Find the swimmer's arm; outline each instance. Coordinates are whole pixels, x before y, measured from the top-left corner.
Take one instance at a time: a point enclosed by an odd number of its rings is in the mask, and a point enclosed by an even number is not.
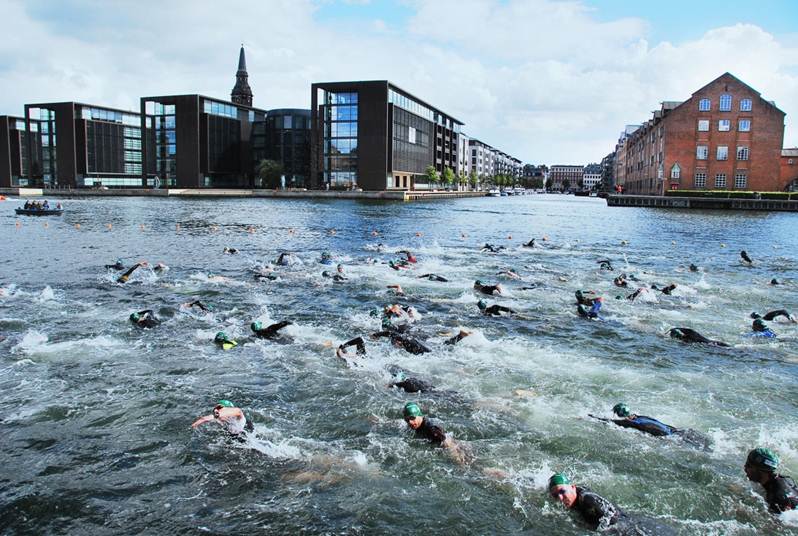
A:
[[[212,415],[208,415],[201,417],[194,422],[191,426],[193,427],[191,428],[196,428],[201,425],[205,423],[215,421],[215,417]]]

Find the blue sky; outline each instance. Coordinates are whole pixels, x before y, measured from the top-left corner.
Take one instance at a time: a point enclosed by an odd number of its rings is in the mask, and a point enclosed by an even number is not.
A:
[[[728,70],[787,112],[785,146],[798,146],[798,1],[673,1],[669,2],[570,0],[267,0],[242,4],[235,9],[207,0],[144,0],[118,3],[95,0],[0,0],[5,23],[0,51],[0,113],[21,114],[24,103],[75,100],[137,110],[140,96],[191,93],[227,98],[233,84],[239,44],[244,42],[256,107],[310,107],[310,84],[317,81],[388,79],[465,122],[465,132],[531,163],[580,163],[595,162],[611,151],[624,125],[644,122],[663,100],[680,100]]]

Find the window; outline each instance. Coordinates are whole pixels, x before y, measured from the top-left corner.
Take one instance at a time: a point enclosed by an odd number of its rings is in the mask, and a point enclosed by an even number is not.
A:
[[[711,107],[711,103],[710,99],[701,99],[699,102],[699,111],[710,111]]]
[[[732,103],[732,95],[725,94],[720,96],[719,105],[719,111],[731,111]]]
[[[722,132],[731,130],[730,129],[730,120],[719,120],[718,123],[718,131]]]
[[[717,189],[722,188],[726,188],[726,174],[724,173],[719,173],[715,175],[715,188]]]
[[[672,166],[671,171],[671,178],[674,179],[679,179],[680,177],[680,167],[677,162]]]
[[[698,131],[703,131],[701,132],[709,131],[709,120],[698,120]]]
[[[749,119],[740,119],[738,122],[738,131],[741,132],[749,132],[751,129],[751,120]]]
[[[751,111],[752,109],[752,100],[750,99],[741,99],[740,104],[740,111]]]
[[[726,146],[718,146],[717,148],[716,155],[716,159],[719,161],[728,159],[728,147]]]
[[[408,139],[409,143],[414,144],[416,143],[416,129],[412,127],[408,127],[409,131],[408,132]]]
[[[706,188],[706,177],[707,179],[706,171],[696,171],[694,178],[694,188]]]
[[[746,146],[738,146],[737,149],[737,160],[746,161],[749,159],[749,148]]]
[[[743,171],[738,171],[735,175],[734,187],[738,189],[743,189],[747,188],[747,173]]]
[[[706,160],[708,157],[708,146],[704,145],[698,145],[696,151],[696,158],[699,160]]]

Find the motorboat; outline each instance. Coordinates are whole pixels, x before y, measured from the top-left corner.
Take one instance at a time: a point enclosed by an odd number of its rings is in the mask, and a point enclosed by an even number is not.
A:
[[[41,209],[31,208],[33,209],[16,208],[15,211],[17,215],[42,216],[59,216],[63,214],[64,210],[55,208],[49,209]]]
[[[501,196],[501,192],[497,188],[493,188],[488,191],[487,196],[494,197],[499,197]]]

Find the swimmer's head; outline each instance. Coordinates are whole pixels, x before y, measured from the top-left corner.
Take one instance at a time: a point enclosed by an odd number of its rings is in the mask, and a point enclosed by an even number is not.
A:
[[[217,402],[217,406],[227,407],[231,408],[236,406],[230,401],[225,399],[222,399]]]
[[[218,342],[229,342],[229,338],[224,331],[219,331],[215,336],[214,340]]]
[[[752,450],[749,453],[746,460],[746,469],[751,468],[755,470],[772,473],[778,469],[780,462],[779,457],[770,449],[760,447]]]
[[[329,251],[325,251],[321,253],[321,258],[326,260],[331,258],[331,254]]]
[[[760,318],[758,318],[753,321],[752,327],[753,331],[758,332],[762,332],[768,329],[768,328],[765,322]]]
[[[628,407],[625,403],[618,403],[612,409],[614,414],[618,416],[623,418],[629,416],[631,413]]]
[[[486,309],[487,308],[487,304],[486,300],[482,299],[480,299],[477,304],[479,309],[482,310]]]
[[[419,417],[423,417],[423,413],[421,409],[417,403],[413,402],[408,402],[403,409],[403,416],[405,420],[412,419]]]
[[[758,319],[761,318],[761,315],[755,312],[753,312],[750,314],[750,318],[754,319]]]
[[[129,317],[131,321],[136,322],[138,322],[140,319],[140,314],[136,312],[132,313],[131,313],[130,317]]]
[[[478,286],[482,286],[483,285],[482,281],[478,279],[479,280],[476,280],[474,284]]]
[[[252,331],[254,332],[262,329],[262,322],[260,321],[253,321],[250,326]]]
[[[571,483],[570,479],[563,473],[554,473],[550,478],[548,482],[548,489],[550,490],[556,486],[565,485],[570,485]]]

